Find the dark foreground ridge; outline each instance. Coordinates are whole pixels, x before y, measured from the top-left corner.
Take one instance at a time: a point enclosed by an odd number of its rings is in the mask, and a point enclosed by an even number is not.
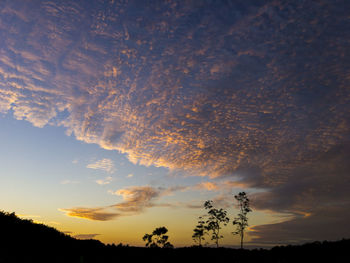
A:
[[[69,262],[80,263],[94,262],[98,263],[111,262],[150,262],[154,263],[163,262],[175,262],[179,263],[190,262],[209,262],[213,263],[220,262],[318,262],[343,262],[348,256],[348,252],[350,248],[350,239],[345,239],[334,242],[318,242],[310,243],[298,246],[287,246],[275,247],[269,250],[265,249],[244,250],[225,248],[209,248],[191,247],[171,249],[147,248],[134,247],[118,245],[106,245],[99,241],[95,240],[78,240],[43,224],[34,223],[30,220],[20,219],[13,213],[0,212],[0,263],[21,262]]]

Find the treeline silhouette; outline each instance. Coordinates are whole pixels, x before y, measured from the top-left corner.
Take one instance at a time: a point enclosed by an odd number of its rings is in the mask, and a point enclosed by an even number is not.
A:
[[[209,235],[211,240],[213,241],[218,249],[219,246],[219,240],[223,238],[221,231],[222,227],[227,226],[230,221],[227,211],[222,208],[218,208],[214,207],[212,200],[208,200],[204,203],[204,207],[207,212],[207,214],[200,216],[198,220],[197,224],[193,230],[192,238],[197,245],[201,247],[206,235]],[[239,213],[232,221],[233,226],[236,226],[236,231],[232,232],[233,235],[240,235],[240,248],[243,249],[243,242],[245,229],[248,227],[248,219],[247,214],[253,210],[250,207],[250,200],[245,192],[240,192],[239,194],[234,196],[238,204]],[[205,244],[209,244],[208,242]]]
[[[199,247],[199,246],[179,248],[150,248],[134,247],[126,245],[106,245],[99,241],[95,240],[78,240],[55,229],[42,224],[35,223],[31,220],[22,219],[16,216],[15,213],[8,213],[0,211],[0,263],[21,262],[65,262],[72,263],[97,262],[101,263],[108,262],[152,262],[154,263],[163,262],[262,262],[343,262],[348,256],[348,252],[350,248],[350,239],[345,239],[334,242],[317,242],[294,246],[285,246],[275,247],[271,249],[255,249],[251,250],[241,249],[219,248]]]

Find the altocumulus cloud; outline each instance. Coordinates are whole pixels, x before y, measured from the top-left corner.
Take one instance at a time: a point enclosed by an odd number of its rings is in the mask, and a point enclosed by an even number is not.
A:
[[[320,229],[329,223],[339,234],[327,237],[338,237],[345,222],[349,222],[349,195],[342,189],[349,189],[349,169],[347,165],[350,137],[349,52],[350,24],[347,13],[350,4],[347,0],[323,1],[259,1],[255,3],[221,3],[168,1],[154,4],[95,1],[92,9],[75,1],[39,2],[35,5],[18,0],[3,2],[0,14],[0,34],[3,41],[0,50],[0,112],[12,111],[15,118],[29,121],[38,128],[47,125],[64,126],[80,140],[125,153],[132,162],[178,169],[197,175],[216,177],[234,177],[243,186],[266,189],[266,193],[256,196],[255,208],[280,212],[293,213],[296,217],[288,223],[292,229],[314,223],[315,229]],[[275,230],[284,226],[277,224],[255,228],[261,239],[274,232],[274,239],[285,240],[287,236]],[[78,210],[91,219],[98,212],[101,219],[114,216],[97,211]],[[331,206],[339,221],[326,216],[324,211]],[[301,238],[318,239],[316,232],[309,230]],[[350,236],[348,229],[342,235]],[[134,10],[144,10],[141,15]]]

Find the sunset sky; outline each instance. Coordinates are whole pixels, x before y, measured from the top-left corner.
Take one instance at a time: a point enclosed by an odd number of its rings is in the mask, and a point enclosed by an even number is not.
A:
[[[160,225],[169,228],[169,241],[176,246],[192,245],[192,232],[199,216],[206,214],[202,204],[207,200],[213,200],[215,206],[226,209],[231,219],[238,213],[233,196],[242,190],[248,193],[253,211],[249,216],[246,244],[254,246],[301,243],[317,240],[334,240],[350,237],[350,85],[350,1],[346,0],[203,1],[81,0],[0,0],[0,210],[15,212],[21,217],[47,224],[78,238],[95,238],[104,242],[143,246],[142,236]],[[223,229],[224,237],[220,245],[239,246],[239,238],[231,234],[235,229],[231,222]]]

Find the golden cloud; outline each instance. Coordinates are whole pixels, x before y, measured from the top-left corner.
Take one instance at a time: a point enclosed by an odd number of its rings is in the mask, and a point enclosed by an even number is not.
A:
[[[193,188],[198,189],[204,189],[210,191],[215,191],[219,189],[219,187],[216,183],[210,182],[203,182],[201,183],[200,183]]]
[[[80,218],[92,220],[101,221],[105,221],[113,219],[118,217],[120,214],[113,212],[107,212],[105,208],[81,208],[77,207],[79,208],[63,209],[59,209],[59,211],[65,212],[67,216]]]
[[[160,194],[160,190],[149,186],[137,186],[128,188],[124,189],[120,189],[114,193],[122,196],[125,201],[114,205],[114,207],[123,212],[142,212],[145,208],[153,206],[152,201],[157,198]]]
[[[155,188],[150,186],[134,186],[123,189],[120,189],[114,192],[110,190],[110,194],[119,195],[123,197],[123,202],[108,206],[104,207],[90,208],[84,208],[82,207],[66,209],[59,209],[60,211],[65,212],[67,216],[75,217],[93,220],[102,221],[112,220],[121,216],[128,216],[138,214],[144,212],[146,208],[157,207],[173,207],[177,206],[176,204],[162,203],[155,202],[161,197],[169,195],[176,191],[180,191],[186,189],[186,187]]]

